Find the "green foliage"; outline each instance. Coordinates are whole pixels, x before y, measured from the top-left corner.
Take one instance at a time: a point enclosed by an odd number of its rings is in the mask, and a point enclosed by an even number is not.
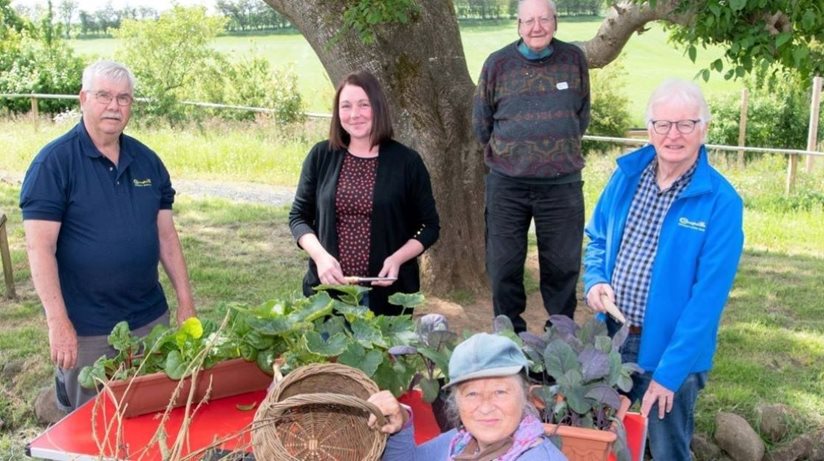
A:
[[[669,26],[672,39],[688,48],[689,56],[694,62],[698,48],[722,44],[727,46],[723,59],[714,60],[699,74],[707,81],[711,71],[724,72],[725,79],[741,77],[761,66],[777,64],[784,68],[797,70],[805,82],[824,71],[824,7],[819,0],[731,0],[704,0],[696,2],[683,0],[679,5],[678,13],[691,13],[689,28],[674,24]],[[633,0],[638,4],[644,0]]]
[[[34,93],[57,94],[76,94],[80,91],[83,61],[75,55],[73,49],[57,37],[44,38],[43,34],[26,30],[19,33],[12,29],[0,32],[0,93]],[[61,112],[76,105],[76,101],[68,100],[47,99],[38,101],[40,111],[52,113]],[[29,99],[20,98],[16,99],[0,99],[0,107],[4,107],[14,112],[28,111],[31,107]]]
[[[407,344],[393,347],[388,351],[395,357],[402,357],[416,364],[418,369],[410,382],[408,390],[417,385],[421,388],[424,400],[431,403],[437,399],[441,389],[441,385],[448,376],[449,361],[458,339],[458,335],[448,329],[448,324],[445,317],[440,314],[427,314],[418,319],[414,338]]]
[[[642,371],[635,363],[622,363],[619,349],[629,334],[626,325],[611,338],[608,336],[606,324],[593,317],[580,327],[571,319],[562,315],[554,315],[549,317],[553,325],[541,336],[525,332],[520,334],[523,344],[522,348],[532,363],[532,370],[550,377],[557,384],[541,386],[536,395],[543,401],[542,417],[549,423],[607,430],[614,424],[618,426],[618,437],[615,447],[618,460],[629,460],[629,454],[621,422],[615,415],[621,403],[618,390],[628,392],[632,387],[631,373]]]
[[[144,339],[132,335],[126,321],[119,322],[113,329],[108,338],[108,342],[118,353],[113,357],[101,356],[90,366],[83,367],[77,380],[83,387],[94,388],[100,383],[110,380],[120,380],[161,371],[172,379],[178,380],[192,373],[196,367],[202,366],[208,368],[220,361],[238,357],[237,348],[215,347],[217,326],[214,322],[207,320],[202,321],[192,316],[176,329],[172,329],[166,325],[156,325]]]
[[[420,8],[414,0],[354,0],[351,6],[347,7],[343,15],[343,19],[345,27],[354,31],[364,44],[373,44],[376,39],[376,27],[382,24],[406,24],[418,14]]]
[[[233,306],[238,313],[230,333],[234,342],[251,346],[250,356],[280,357],[279,364],[281,372],[285,374],[303,365],[333,361],[360,369],[376,382],[381,389],[389,390],[397,396],[407,392],[421,362],[411,359],[390,354],[393,347],[409,345],[413,340],[415,327],[410,315],[388,316],[376,316],[367,308],[358,304],[367,288],[354,285],[320,285],[317,293],[309,297],[286,301],[269,301],[255,308]],[[421,295],[408,295],[405,299],[412,303],[404,306],[411,309],[421,299]],[[328,292],[335,292],[338,298],[333,298]]]
[[[188,97],[191,90],[202,78],[212,76],[210,72],[203,73],[203,69],[216,69],[223,62],[219,54],[208,46],[209,42],[223,30],[225,19],[206,15],[206,8],[177,6],[161,14],[160,19],[147,21],[125,20],[114,36],[122,40],[122,47],[116,55],[136,76],[138,83],[136,94],[150,99],[149,103],[136,105],[135,112],[151,116],[163,116],[171,123],[179,122],[193,115],[193,110],[176,103]]]
[[[590,123],[586,134],[601,136],[623,137],[627,130],[632,127],[632,119],[629,109],[629,99],[624,95],[625,83],[627,73],[623,65],[623,60],[619,59],[605,68],[590,70],[590,83],[591,105]],[[585,154],[609,148],[605,143],[590,141],[583,141],[582,147]]]
[[[748,105],[746,140],[747,146],[806,149],[810,111],[810,93],[809,86],[800,81],[791,71],[779,72],[780,78],[768,81],[759,82],[756,75],[746,79],[750,90]],[[739,133],[740,105],[740,96],[727,96],[711,99],[709,103],[713,119],[710,125],[709,138],[710,142],[717,144],[737,145]],[[819,118],[819,140],[824,136],[824,111]]]

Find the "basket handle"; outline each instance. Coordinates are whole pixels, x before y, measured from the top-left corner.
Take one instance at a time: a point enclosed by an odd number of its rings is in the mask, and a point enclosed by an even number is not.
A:
[[[309,393],[295,395],[278,402],[272,403],[267,407],[267,418],[276,419],[283,415],[286,411],[294,407],[313,404],[336,404],[366,411],[372,413],[376,418],[379,428],[386,424],[386,418],[378,407],[370,402],[357,397],[344,394],[330,393]]]

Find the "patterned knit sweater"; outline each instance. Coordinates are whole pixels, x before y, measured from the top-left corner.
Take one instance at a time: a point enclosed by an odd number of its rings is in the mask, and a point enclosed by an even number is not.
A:
[[[473,103],[473,128],[478,139],[485,147],[485,163],[492,171],[509,177],[532,178],[556,178],[580,171],[584,165],[581,149],[581,138],[589,123],[590,100],[588,69],[583,51],[577,46],[553,39],[550,45],[552,52],[548,57],[534,61],[529,60],[518,51],[519,40],[491,54],[483,65]]]

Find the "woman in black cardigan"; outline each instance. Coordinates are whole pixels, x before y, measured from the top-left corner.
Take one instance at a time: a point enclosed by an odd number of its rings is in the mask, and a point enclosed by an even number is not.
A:
[[[393,132],[385,96],[376,78],[368,72],[358,72],[347,75],[336,89],[329,139],[314,145],[304,162],[289,219],[291,231],[299,246],[310,255],[309,268],[303,282],[303,291],[307,296],[313,293],[312,287],[321,284],[347,284],[354,277],[386,277],[393,280],[371,282],[372,289],[368,297],[368,307],[377,314],[392,315],[400,314],[400,307],[388,304],[387,297],[396,292],[417,292],[420,288],[417,257],[438,239],[440,226],[428,172],[420,156],[413,150],[391,139]]]

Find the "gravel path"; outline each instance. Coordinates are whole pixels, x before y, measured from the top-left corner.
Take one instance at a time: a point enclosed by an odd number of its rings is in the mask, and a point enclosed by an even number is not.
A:
[[[197,198],[221,198],[235,202],[259,204],[277,206],[291,204],[294,196],[294,189],[290,187],[266,185],[255,183],[197,180],[173,180],[173,185],[177,192],[178,196]]]
[[[214,181],[202,180],[176,180],[172,178],[174,187],[178,197],[203,198],[221,198],[235,202],[278,206],[291,204],[294,197],[294,188],[283,186],[276,186],[245,182]],[[0,182],[11,184],[19,186],[22,182],[24,174],[0,170]]]

